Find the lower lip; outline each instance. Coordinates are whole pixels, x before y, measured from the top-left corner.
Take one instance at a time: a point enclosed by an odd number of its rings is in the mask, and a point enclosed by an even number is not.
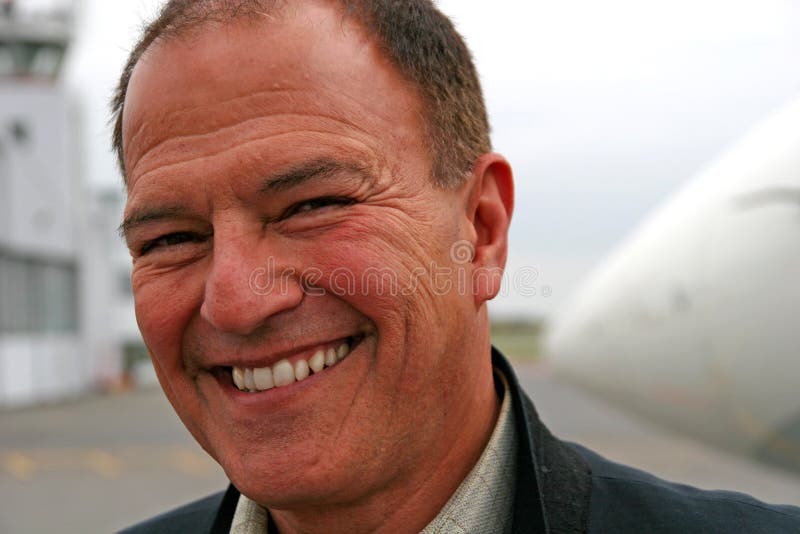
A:
[[[355,356],[363,343],[363,338],[353,346],[348,354],[344,359],[316,374],[311,374],[302,381],[295,381],[291,385],[280,387],[274,387],[270,389],[258,392],[248,392],[240,390],[234,384],[230,372],[213,375],[217,383],[225,394],[233,399],[236,403],[248,406],[258,405],[262,407],[264,403],[277,404],[287,401],[312,387],[331,373],[336,373],[338,369],[344,365]]]

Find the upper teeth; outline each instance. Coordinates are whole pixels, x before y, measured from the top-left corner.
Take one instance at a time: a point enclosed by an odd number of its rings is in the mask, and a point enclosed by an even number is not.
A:
[[[325,368],[332,366],[346,357],[351,349],[349,343],[344,342],[337,349],[331,348],[317,350],[308,360],[304,359],[295,360],[294,365],[286,359],[281,360],[270,367],[258,368],[251,368],[233,367],[232,374],[234,383],[239,390],[252,392],[269,390],[274,387],[282,387],[307,378],[312,371],[315,375]]]

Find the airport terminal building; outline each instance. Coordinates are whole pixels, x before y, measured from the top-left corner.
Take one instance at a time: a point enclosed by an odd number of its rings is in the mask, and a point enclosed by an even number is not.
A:
[[[0,406],[19,405],[62,397],[82,391],[91,380],[91,373],[86,364],[80,318],[80,227],[77,212],[80,206],[74,108],[60,81],[60,71],[70,39],[70,13],[49,13],[47,17],[21,15],[15,12],[13,3],[5,2],[0,17]]]
[[[11,1],[0,2],[0,409],[54,401],[75,396],[119,380],[134,363],[142,361],[143,349],[133,315],[129,283],[130,257],[114,232],[122,207],[121,193],[93,192],[83,180],[79,106],[63,80],[63,67],[72,37],[73,11],[70,7],[33,12],[20,9]]]

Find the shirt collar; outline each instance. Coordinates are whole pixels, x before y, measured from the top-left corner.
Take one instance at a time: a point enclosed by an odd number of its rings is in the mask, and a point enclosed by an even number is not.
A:
[[[479,460],[435,519],[423,530],[421,534],[465,534],[469,533],[504,534],[511,532],[516,481],[517,439],[511,394],[506,377],[499,370],[495,369],[497,388],[502,397],[500,412],[491,437]]]

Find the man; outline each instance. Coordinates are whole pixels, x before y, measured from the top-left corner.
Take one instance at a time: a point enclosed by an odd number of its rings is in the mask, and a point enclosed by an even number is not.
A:
[[[798,509],[770,507],[741,495],[700,492],[668,484],[554,439],[540,422],[503,357],[491,351],[486,303],[499,292],[513,202],[512,172],[506,160],[491,151],[482,96],[468,50],[451,25],[427,0],[199,0],[170,1],[133,51],[115,99],[115,143],[129,194],[122,229],[134,260],[132,279],[138,322],[164,392],[191,433],[225,471],[232,484],[226,491],[134,527],[131,532],[548,532],[787,530],[800,525]]]

